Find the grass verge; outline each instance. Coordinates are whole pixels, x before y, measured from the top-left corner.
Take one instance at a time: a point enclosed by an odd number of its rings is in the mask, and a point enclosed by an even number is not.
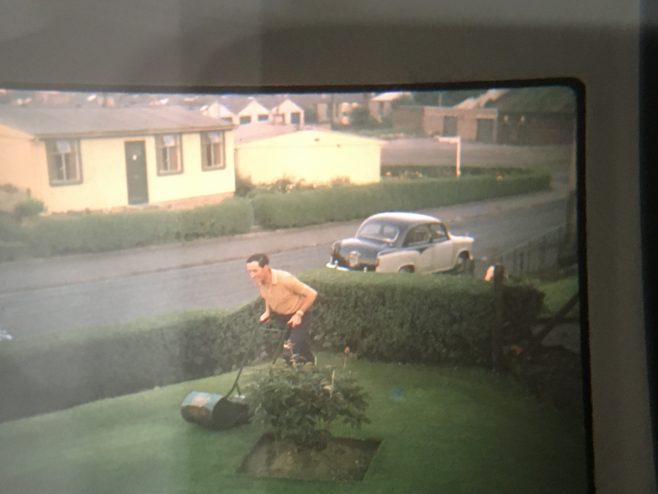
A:
[[[537,281],[535,285],[538,290],[544,293],[544,305],[548,314],[555,314],[560,310],[579,289],[578,282],[578,276],[574,274],[556,280],[546,281]]]
[[[180,402],[192,390],[226,393],[236,375],[232,373],[96,402],[63,411],[0,424],[0,474],[3,494],[42,492],[60,494],[229,492],[234,493],[341,493],[347,491],[361,493],[499,493],[522,492],[561,494],[586,493],[587,479],[584,426],[536,400],[509,376],[493,374],[484,369],[385,364],[354,360],[347,365],[371,396],[368,413],[372,422],[357,431],[335,428],[335,435],[382,439],[381,445],[363,482],[337,483],[252,478],[235,472],[263,431],[252,424],[221,432],[209,431],[183,421],[180,415]],[[320,354],[320,364],[342,366],[342,356]],[[241,382],[246,384],[255,368],[245,369]]]

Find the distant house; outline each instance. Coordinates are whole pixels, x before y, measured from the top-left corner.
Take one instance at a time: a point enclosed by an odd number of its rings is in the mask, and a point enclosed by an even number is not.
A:
[[[300,106],[293,102],[290,98],[286,98],[283,102],[275,106],[270,110],[271,122],[275,124],[291,124],[300,126],[304,126],[304,111]]]
[[[487,102],[498,97],[502,94],[499,90],[491,90],[476,98],[470,98],[455,106],[446,107],[438,106],[400,106],[394,109],[392,117],[394,127],[419,130],[428,135],[437,135],[449,137],[459,136],[466,141],[476,141],[490,143],[496,142],[496,130],[497,110],[483,107]]]
[[[322,124],[338,126],[348,126],[351,122],[351,114],[354,109],[358,107],[367,108],[368,99],[372,96],[372,93],[309,93],[307,94],[296,94],[290,98],[305,111],[306,116],[305,123]]]
[[[431,106],[400,106],[393,110],[392,118],[394,127],[419,130],[427,135],[460,136],[463,140],[490,143],[525,145],[559,144],[572,142],[575,119],[575,97],[570,89],[563,87],[538,87],[514,89],[496,89],[488,91],[477,97],[469,98],[454,106],[449,107]]]
[[[235,192],[235,180],[232,126],[183,108],[174,107],[92,108],[28,108],[0,106],[0,183],[8,183],[30,191],[33,197],[44,201],[49,212],[114,209],[132,205],[156,204],[161,205],[175,204],[180,205],[218,202]]]
[[[203,115],[211,117],[221,121],[221,122],[236,125],[238,125],[239,121],[239,117],[224,105],[216,101],[209,104],[205,105],[200,108],[200,111]]]
[[[350,118],[352,110],[357,107],[367,107],[368,99],[373,95],[369,93],[300,93],[298,94],[258,94],[249,96],[243,95],[222,95],[216,98],[216,102],[222,105],[231,113],[236,116],[233,122],[236,126],[267,121],[277,124],[293,124],[304,127],[307,123],[318,124],[333,124],[337,126],[345,126],[350,124]],[[265,116],[266,110],[269,114],[269,120]]]
[[[394,102],[402,98],[410,98],[412,93],[406,92],[385,92],[377,95],[370,99],[368,103],[368,108],[370,116],[373,120],[381,123],[386,118],[390,116],[392,112]]]
[[[276,95],[241,96],[237,95],[222,95],[214,101],[199,108],[203,114],[237,126],[270,122],[278,124],[291,124],[304,125],[304,110],[289,98]]]
[[[554,86],[552,87],[522,88],[508,91],[495,101],[486,103],[487,107],[495,108],[497,112],[497,142],[501,144],[524,145],[544,145],[569,143],[573,141],[576,122],[576,95],[569,87]]]
[[[291,180],[320,185],[346,179],[353,184],[364,184],[375,183],[380,180],[380,162],[382,141],[338,132],[314,129],[306,129],[298,130],[296,126],[271,125],[244,126],[235,130],[235,156],[236,174],[256,184],[269,184],[283,178]]]
[[[268,109],[255,100],[251,100],[247,105],[237,112],[238,120],[238,125],[260,122],[268,122],[270,118],[270,113]]]

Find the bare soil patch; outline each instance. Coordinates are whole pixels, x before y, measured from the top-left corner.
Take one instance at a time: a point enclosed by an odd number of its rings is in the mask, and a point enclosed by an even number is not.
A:
[[[325,448],[321,450],[300,448],[290,440],[283,440],[275,441],[274,436],[268,433],[263,435],[242,463],[239,472],[259,477],[273,477],[306,480],[324,480],[331,481],[350,480],[355,481],[362,480],[375,453],[381,442],[377,439],[363,440],[351,438],[330,437]]]

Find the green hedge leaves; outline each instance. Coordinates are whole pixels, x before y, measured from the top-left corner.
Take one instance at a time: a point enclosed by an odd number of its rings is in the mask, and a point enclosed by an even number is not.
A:
[[[292,193],[264,193],[256,195],[252,200],[256,223],[265,228],[287,228],[327,222],[364,218],[374,213],[389,210],[401,210],[412,211],[526,193],[548,189],[550,185],[550,173],[543,171],[520,172],[498,178],[491,174],[473,175],[463,176],[459,178],[431,178],[419,180],[387,181],[374,185],[354,187],[348,186],[338,186],[324,189],[296,191]]]
[[[490,358],[490,330],[494,321],[495,310],[492,284],[466,276],[440,275],[408,275],[373,273],[333,272],[319,270],[306,273],[302,278],[319,292],[315,311],[314,336],[318,347],[338,351],[346,346],[363,357],[380,360],[402,362],[445,363],[472,365],[487,364]],[[512,343],[528,336],[529,326],[541,311],[543,295],[532,287],[518,285],[505,287],[504,298],[507,340]]]
[[[227,200],[217,205],[205,206],[190,210],[172,211],[149,211],[111,214],[101,214],[95,213],[41,218],[26,229],[29,250],[36,255],[45,256],[75,253],[89,253],[129,248],[181,241],[244,233],[249,231],[253,225],[253,213],[250,202],[242,197]]]

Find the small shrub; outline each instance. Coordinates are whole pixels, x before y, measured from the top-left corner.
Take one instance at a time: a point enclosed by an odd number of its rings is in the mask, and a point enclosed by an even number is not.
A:
[[[258,187],[252,182],[251,177],[246,177],[236,174],[235,181],[236,181],[235,190],[235,195],[239,197],[247,197]]]
[[[330,185],[332,187],[348,186],[351,185],[351,181],[349,177],[345,176],[339,176],[341,177],[336,177],[331,180]]]
[[[255,419],[270,429],[277,440],[290,439],[301,448],[323,449],[330,434],[329,427],[336,419],[341,419],[343,423],[356,428],[369,421],[365,414],[368,396],[354,378],[340,374],[329,368],[321,369],[311,364],[300,366],[289,366],[283,364],[275,367],[269,372],[263,372],[249,387],[248,395]]]
[[[35,217],[42,213],[45,209],[44,203],[42,201],[29,198],[17,203],[14,207],[14,216],[20,223],[25,219]]]

